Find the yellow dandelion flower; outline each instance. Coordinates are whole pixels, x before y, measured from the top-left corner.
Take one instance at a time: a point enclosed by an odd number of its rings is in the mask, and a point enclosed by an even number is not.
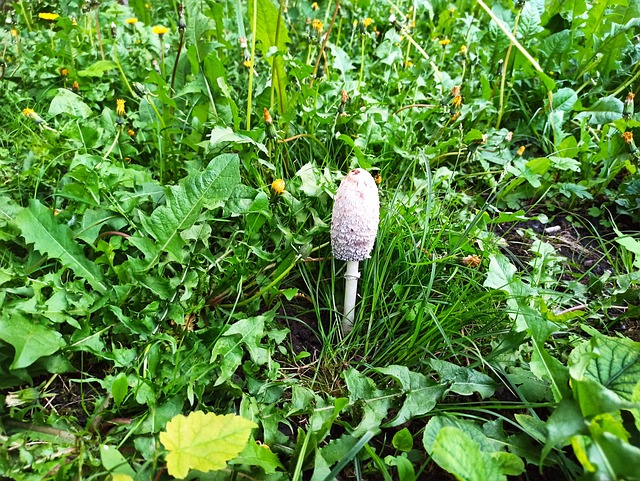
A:
[[[125,100],[123,99],[117,99],[116,102],[116,114],[121,117],[125,115]]]
[[[517,152],[517,156],[522,156],[525,150],[525,146],[523,145],[524,146],[520,146]]]
[[[246,59],[248,60],[244,60],[243,64],[246,68],[250,68],[251,67],[251,63],[250,59]]]
[[[319,8],[318,2],[314,2],[311,4],[311,8],[314,10],[318,10]]]
[[[79,83],[76,81],[75,80],[72,86],[73,91],[77,93],[79,90]]]
[[[127,134],[131,137],[133,137],[135,135],[135,131],[132,129],[128,129]]]
[[[125,19],[125,23],[131,25],[136,24],[138,22],[138,18],[134,17],[129,18]]]
[[[271,185],[271,188],[275,195],[281,195],[285,190],[286,185],[284,180],[282,179],[275,179]]]
[[[312,28],[316,30],[318,33],[322,33],[324,31],[324,27],[323,22],[317,19],[314,19],[312,22]]]
[[[69,72],[67,68],[62,67],[61,69],[60,67],[60,75],[64,77],[67,77]]]
[[[622,138],[625,143],[629,143],[633,142],[633,134],[631,131],[627,131],[623,133],[622,134]]]
[[[373,19],[369,17],[368,17],[364,19],[363,18],[362,23],[365,28],[367,28],[373,23]]]
[[[33,109],[29,108],[25,108],[22,112],[23,115],[32,120],[37,124],[40,124],[44,122],[44,121]]]
[[[445,47],[451,43],[451,40],[447,38],[448,39],[443,39],[439,41],[439,44],[443,47]]]
[[[379,185],[382,181],[382,177],[380,173],[377,173],[374,178],[375,183]]]
[[[152,28],[152,32],[157,35],[160,36],[166,35],[165,34],[169,31],[167,27],[161,25],[157,25],[153,27]]]
[[[457,108],[461,107],[463,102],[462,101],[462,97],[459,93],[458,95],[455,95],[451,103],[452,103],[453,106]]]
[[[404,64],[405,68],[411,68],[413,66],[413,62],[411,60],[407,60]]]
[[[11,34],[13,37],[17,37],[18,35],[18,30],[14,28],[15,29],[11,29]]]
[[[43,12],[38,14],[38,17],[45,20],[53,21],[59,18],[60,15],[56,13],[51,13]]]
[[[459,52],[461,55],[465,55],[467,53],[467,49],[468,50],[466,45],[462,45]]]
[[[457,121],[461,114],[460,111],[456,111],[454,115],[451,117],[450,121],[453,122]]]
[[[26,108],[22,110],[22,114],[27,117],[31,117],[35,112],[33,109],[29,108]]]

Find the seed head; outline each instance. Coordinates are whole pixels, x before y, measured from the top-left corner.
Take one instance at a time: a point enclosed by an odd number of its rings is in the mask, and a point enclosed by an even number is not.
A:
[[[379,203],[378,190],[374,178],[364,169],[357,168],[353,170],[342,180],[335,197],[332,215],[331,239],[333,254],[336,259],[348,261],[359,261],[370,257],[377,233],[379,221]]]

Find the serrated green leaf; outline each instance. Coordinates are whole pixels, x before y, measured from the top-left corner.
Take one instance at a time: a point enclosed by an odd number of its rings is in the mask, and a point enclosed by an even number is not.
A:
[[[169,452],[166,457],[168,474],[182,480],[188,473],[190,469],[196,469],[203,472],[224,469],[228,461],[236,457],[245,447],[253,428],[258,428],[257,424],[234,414],[219,415],[197,411],[191,413],[187,416],[177,415],[166,425],[166,431],[160,433],[160,442]]]
[[[18,369],[28,367],[37,360],[43,357],[48,356],[56,352],[65,345],[65,343],[60,333],[50,328],[34,323],[27,318],[15,312],[10,315],[5,315],[0,321],[0,339],[14,347],[15,351],[14,359],[9,367],[11,369]]]
[[[507,481],[506,475],[501,471],[501,463],[489,453],[481,450],[479,444],[458,428],[447,426],[439,431],[433,444],[433,459],[441,468],[454,475],[457,479],[467,481]]]
[[[177,259],[181,259],[181,250],[185,243],[179,233],[193,226],[203,208],[213,208],[222,204],[231,194],[236,185],[240,182],[239,161],[238,156],[234,154],[223,154],[213,159],[204,171],[190,175],[181,181],[178,186],[169,188],[166,195],[167,199],[166,205],[159,207],[149,216],[140,217],[142,224],[149,235],[156,239],[157,245],[152,247],[146,243],[147,254],[153,254],[146,259],[147,271],[156,264],[163,252],[167,252]],[[137,239],[133,237],[129,240],[137,246]]]
[[[387,415],[388,410],[391,408],[392,400],[389,395],[389,391],[378,390],[374,382],[369,378],[352,367],[343,373],[349,392],[349,400],[362,406],[362,416],[359,424],[351,434],[355,437],[360,436],[370,430],[378,429],[382,421]]]
[[[85,119],[92,115],[91,108],[81,100],[80,96],[64,88],[60,88],[57,95],[52,99],[48,113],[52,116],[56,116],[62,113],[65,113],[72,116]]]
[[[78,71],[78,75],[82,77],[102,77],[104,73],[110,70],[117,68],[117,64],[115,62],[107,60],[100,60],[91,65],[85,69]]]
[[[432,381],[422,374],[410,371],[406,366],[393,365],[386,368],[381,368],[375,369],[381,373],[390,376],[400,383],[405,398],[399,411],[395,418],[389,422],[384,424],[390,427],[399,425],[413,418],[424,415],[433,409],[442,396],[445,391],[445,386]]]
[[[264,444],[259,444],[252,438],[251,438],[241,453],[233,460],[228,464],[239,465],[243,465],[258,466],[262,468],[266,474],[271,474],[275,473],[277,468],[283,468],[283,467],[275,453],[273,453],[268,445]]]
[[[444,361],[433,359],[429,361],[431,365],[440,375],[443,382],[450,383],[449,390],[461,395],[469,396],[475,392],[481,395],[482,399],[494,395],[497,385],[494,380],[485,374],[466,367],[460,366]]]
[[[553,93],[553,109],[568,112],[570,112],[575,104],[578,100],[577,93],[573,90],[569,88],[563,88]]]
[[[28,208],[23,209],[16,217],[16,223],[20,229],[26,242],[33,245],[36,250],[50,258],[60,260],[64,266],[72,270],[76,276],[83,278],[96,290],[102,293],[107,293],[107,286],[98,267],[85,257],[81,247],[73,239],[73,233],[68,226],[57,222],[52,210],[45,207],[39,201],[32,199]]]

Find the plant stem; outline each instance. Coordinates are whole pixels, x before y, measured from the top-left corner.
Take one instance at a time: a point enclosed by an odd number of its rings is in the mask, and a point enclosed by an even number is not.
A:
[[[513,46],[513,42],[510,41],[509,45],[502,68],[502,74],[500,87],[499,106],[498,116],[495,127],[497,131],[500,127],[501,119],[503,114],[504,106],[504,93],[509,60]],[[519,9],[514,24],[513,33],[514,39],[516,34],[522,10],[523,9]]]
[[[273,111],[275,99],[275,78],[277,75],[276,68],[277,70],[276,61],[278,61],[278,56],[273,56],[272,69],[271,88],[270,95],[270,106],[268,110]],[[280,0],[278,16],[276,26],[275,38],[274,43],[277,50],[279,45],[280,35],[282,16],[284,9],[285,0]],[[280,114],[284,114],[284,107],[281,103],[280,108]],[[282,87],[280,84],[281,79],[278,79],[279,89]],[[279,92],[280,95],[283,92]],[[282,97],[279,98],[282,100]]]
[[[345,289],[344,308],[343,312],[344,316],[342,324],[342,331],[343,335],[348,334],[353,329],[358,280],[360,276],[358,271],[359,261],[347,261],[345,277]]]
[[[120,63],[119,60],[117,53],[117,43],[116,39],[114,39],[113,50],[113,55],[115,62],[122,77],[128,90],[133,98],[137,97],[133,90],[128,81]]]
[[[315,64],[313,73],[311,77],[309,87],[312,88],[314,81],[316,75],[327,43],[331,32],[336,20],[337,14],[340,8],[340,0],[337,0],[333,16],[327,32],[325,36],[319,53]]]
[[[99,19],[99,7],[96,7],[95,12],[96,10],[96,30],[100,49],[102,60],[105,60],[105,56],[104,52],[102,39],[101,34]]]
[[[177,52],[175,62],[173,68],[170,87],[170,97],[173,98],[174,92],[174,85],[177,72],[178,64],[180,58],[181,52],[183,46],[185,30],[181,28],[180,33],[180,38]]]
[[[246,130],[249,131],[250,129],[251,118],[252,102],[252,96],[253,80],[255,64],[255,49],[256,43],[257,21],[257,0],[253,0],[252,36],[251,51],[251,55],[248,85],[247,107],[247,111]]]
[[[360,95],[361,90],[361,85],[363,78],[364,71],[365,53],[365,42],[366,36],[365,34],[361,34],[362,39],[361,40],[361,58],[360,73],[358,83],[358,94]]]

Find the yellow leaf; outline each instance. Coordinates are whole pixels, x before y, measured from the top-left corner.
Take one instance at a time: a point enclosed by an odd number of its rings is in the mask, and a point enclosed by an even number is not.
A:
[[[176,478],[183,479],[188,473],[190,469],[196,469],[203,472],[224,469],[227,462],[235,457],[242,451],[246,444],[252,429],[257,427],[257,424],[234,414],[219,415],[197,411],[191,413],[187,416],[177,415],[166,425],[166,432],[160,432],[160,441],[169,452],[166,458],[168,473]]]
[[[112,475],[112,481],[133,481],[133,479],[130,475],[116,473]]]

